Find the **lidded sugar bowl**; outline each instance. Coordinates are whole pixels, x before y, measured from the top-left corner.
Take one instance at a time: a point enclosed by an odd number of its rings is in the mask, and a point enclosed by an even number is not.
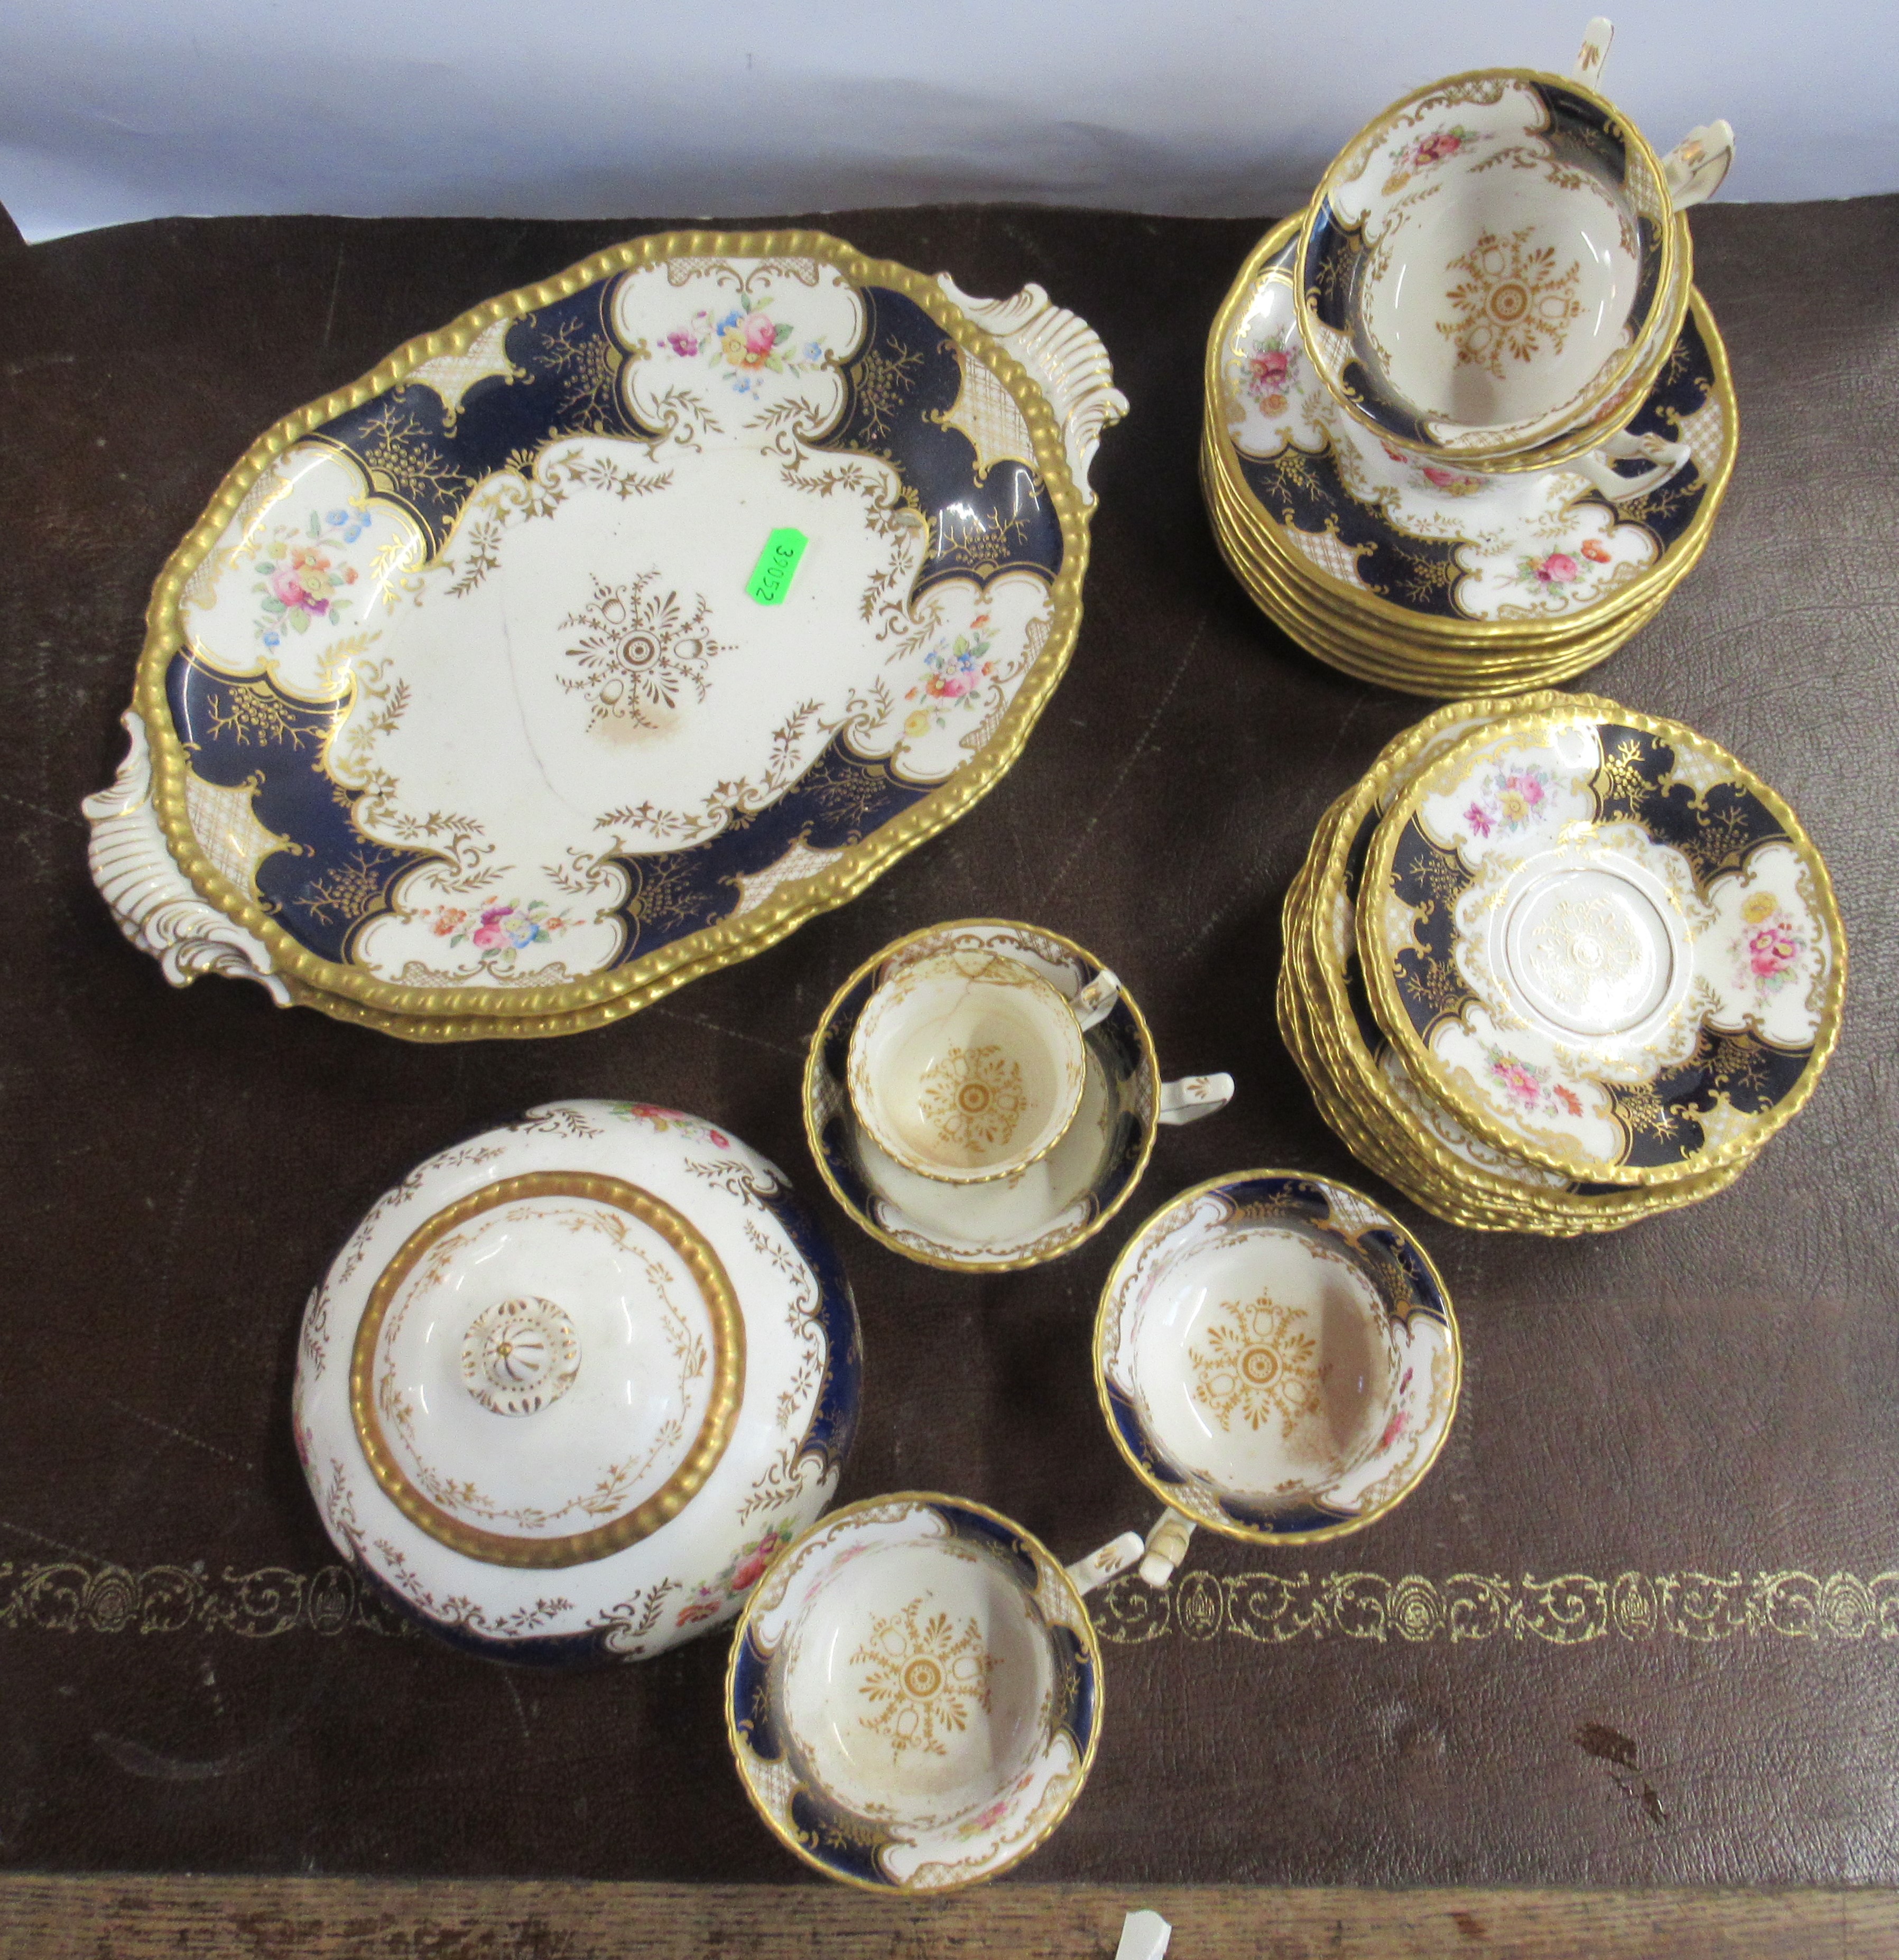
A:
[[[631,1102],[553,1104],[430,1158],[371,1207],[308,1302],[298,1353],[292,1414],[299,1456],[330,1538],[381,1596],[454,1645],[494,1659],[547,1665],[648,1656],[731,1619],[774,1555],[810,1526],[833,1493],[857,1417],[862,1354],[854,1301],[839,1262],[776,1167],[730,1134],[697,1118]]]

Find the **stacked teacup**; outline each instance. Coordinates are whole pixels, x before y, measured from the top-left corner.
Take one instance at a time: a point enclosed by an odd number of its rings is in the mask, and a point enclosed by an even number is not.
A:
[[[1340,152],[1306,212],[1272,231],[1247,260],[1216,320],[1209,344],[1202,477],[1222,552],[1257,603],[1299,644],[1356,676],[1419,694],[1494,693],[1553,684],[1600,662],[1651,617],[1700,555],[1732,468],[1737,422],[1725,352],[1707,305],[1693,290],[1687,210],[1719,186],[1733,151],[1725,123],[1695,131],[1664,159],[1595,88],[1610,29],[1595,21],[1570,79],[1511,69],[1484,70],[1430,84],[1384,111]]]
[[[1786,803],[1729,753],[1690,729],[1587,695],[1550,692],[1452,703],[1396,739],[1322,818],[1286,904],[1279,1024],[1326,1120],[1357,1157],[1418,1203],[1458,1225],[1566,1236],[1613,1229],[1713,1195],[1732,1182],[1808,1098],[1837,1039],[1846,969],[1844,935],[1824,863]]]

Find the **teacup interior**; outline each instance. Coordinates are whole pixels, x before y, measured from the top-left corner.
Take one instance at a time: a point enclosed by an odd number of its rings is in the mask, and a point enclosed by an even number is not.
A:
[[[1078,1032],[1069,1043],[1056,1017],[1070,1014],[1054,991],[950,975],[919,982],[876,1026],[868,1072],[880,1122],[912,1162],[952,1172],[999,1170],[1025,1162],[1054,1140],[1071,1115],[1080,1080],[1070,1083],[1068,1047],[1081,1048]]]
[[[989,1806],[1011,1789],[1047,1748],[1055,1672],[1049,1634],[1029,1595],[993,1557],[954,1542],[878,1545],[842,1562],[816,1590],[782,1650],[782,1700],[788,1726],[811,1775],[846,1809],[913,1827],[931,1826]]]
[[[1155,1275],[1138,1306],[1130,1356],[1131,1377],[1149,1435],[1170,1462],[1225,1495],[1260,1503],[1302,1496],[1321,1499],[1378,1449],[1400,1403],[1397,1351],[1389,1318],[1370,1278],[1331,1241],[1290,1224],[1235,1229],[1188,1247]]]
[[[1620,199],[1604,182],[1581,170],[1566,170],[1558,189],[1553,164],[1541,170],[1467,169],[1446,175],[1433,194],[1400,212],[1382,237],[1359,293],[1366,349],[1394,388],[1421,412],[1476,428],[1515,425],[1556,413],[1576,399],[1628,344],[1639,276],[1634,227]]]

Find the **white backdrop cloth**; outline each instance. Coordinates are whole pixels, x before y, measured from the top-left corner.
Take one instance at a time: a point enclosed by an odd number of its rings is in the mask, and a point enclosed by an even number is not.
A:
[[[709,218],[938,201],[1019,200],[1204,215],[1283,213],[1302,202],[1333,152],[1374,112],[1416,85],[1469,67],[1508,65],[1567,71],[1591,7],[1587,0],[1400,5],[1390,0],[889,0],[706,7],[664,0],[376,0],[370,5],[267,0],[16,0],[0,9],[0,199],[29,239],[151,216],[239,213]],[[1716,115],[1735,126],[1738,154],[1725,197],[1788,199],[1899,190],[1899,5],[1891,0],[1613,0],[1617,35],[1604,85],[1660,148]]]

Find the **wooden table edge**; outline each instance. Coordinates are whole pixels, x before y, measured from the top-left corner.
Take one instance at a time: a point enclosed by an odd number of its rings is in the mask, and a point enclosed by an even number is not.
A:
[[[1168,1960],[1312,1959],[1410,1960],[1451,1954],[1480,1960],[1700,1960],[1746,1955],[1869,1956],[1899,1953],[1899,1892],[1856,1889],[1586,1891],[1550,1888],[1431,1888],[1397,1889],[1007,1883],[933,1901],[882,1899],[814,1884],[734,1885],[586,1881],[14,1873],[0,1876],[0,1955],[43,1960],[257,1959],[257,1956],[534,1957],[534,1960],[682,1960],[730,1952],[753,1960],[813,1954],[830,1960],[922,1960],[930,1955],[1113,1956],[1126,1911],[1151,1908],[1174,1926]]]

